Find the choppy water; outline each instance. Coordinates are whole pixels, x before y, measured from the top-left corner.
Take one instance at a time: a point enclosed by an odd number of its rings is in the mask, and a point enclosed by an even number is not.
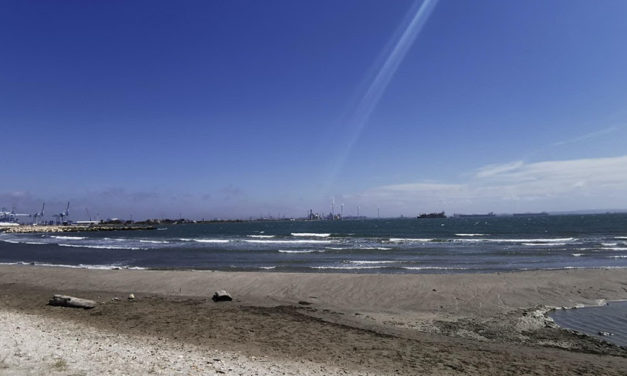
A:
[[[551,316],[558,325],[562,327],[575,330],[627,348],[627,301],[620,302],[611,302],[604,306],[564,310],[559,310],[552,313]]]
[[[0,263],[29,263],[98,268],[125,267],[229,270],[310,271],[382,273],[434,273],[487,272],[542,269],[593,268],[627,268],[627,214],[606,214],[605,215],[421,219],[402,219],[352,220],[329,222],[255,222],[172,225],[159,231],[93,232],[62,234],[0,234]]]

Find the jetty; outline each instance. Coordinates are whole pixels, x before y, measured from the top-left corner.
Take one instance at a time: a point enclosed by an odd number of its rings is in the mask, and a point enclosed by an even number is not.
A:
[[[123,231],[146,230],[155,230],[157,226],[147,225],[111,225],[104,224],[100,225],[23,225],[10,227],[0,231],[4,231],[6,233],[53,233],[76,232],[86,232],[109,231]]]

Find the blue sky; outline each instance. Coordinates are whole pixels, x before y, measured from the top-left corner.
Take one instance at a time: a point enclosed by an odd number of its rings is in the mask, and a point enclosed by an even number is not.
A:
[[[52,211],[70,199],[77,220],[86,208],[103,216],[136,216],[243,217],[265,215],[303,215],[309,208],[328,211],[331,200],[345,204],[345,214],[353,214],[359,204],[362,214],[394,216],[436,210],[452,212],[557,210],[627,208],[627,96],[626,1],[432,1],[271,1],[118,1],[96,2],[4,1],[0,6],[0,143],[0,205],[33,212],[45,200]],[[419,25],[411,23],[422,8]]]

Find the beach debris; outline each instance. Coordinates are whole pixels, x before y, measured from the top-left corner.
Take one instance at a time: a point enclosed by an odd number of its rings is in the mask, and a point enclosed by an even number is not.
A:
[[[95,301],[86,299],[69,296],[65,295],[60,295],[56,294],[49,300],[48,304],[54,306],[62,306],[66,307],[79,308],[90,309],[95,307],[97,303]]]
[[[600,331],[597,333],[601,336],[612,336],[613,334],[613,333],[605,331]]]
[[[131,292],[128,296],[128,300],[131,301],[135,300],[136,299],[134,294],[132,293]]]
[[[118,297],[114,297],[110,300],[115,301],[120,301],[120,298]]]
[[[232,298],[230,294],[224,290],[217,290],[213,295],[212,299],[214,302],[227,301],[232,301]]]

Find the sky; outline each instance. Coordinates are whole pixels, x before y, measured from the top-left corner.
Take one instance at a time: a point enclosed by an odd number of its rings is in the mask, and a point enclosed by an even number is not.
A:
[[[310,210],[328,213],[334,200],[336,213],[343,203],[345,215],[366,215],[397,216],[444,210],[451,213],[558,211],[627,208],[627,61],[626,1],[537,0],[515,1],[400,0],[142,1],[6,1],[0,2],[0,206],[31,214],[45,201],[48,213],[61,212],[69,200],[72,219],[120,217],[246,218],[264,216],[304,216]]]

